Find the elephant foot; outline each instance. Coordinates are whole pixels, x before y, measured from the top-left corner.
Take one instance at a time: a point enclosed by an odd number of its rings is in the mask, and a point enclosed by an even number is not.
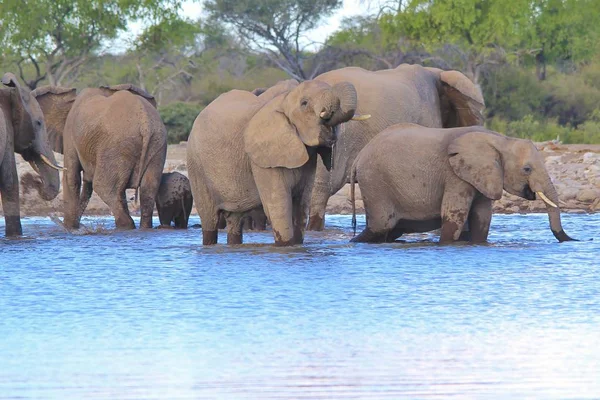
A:
[[[462,231],[459,237],[458,241],[462,241],[471,242],[472,240],[472,236],[470,231]]]
[[[377,232],[373,232],[370,228],[367,227],[357,236],[351,239],[350,242],[357,243],[381,243],[386,242],[387,236],[386,232],[381,233]]]
[[[21,226],[20,216],[5,216],[5,234],[7,237],[12,236],[21,236],[22,234],[22,224]]]
[[[317,214],[310,216],[308,225],[307,230],[312,231],[323,231],[324,229],[324,217],[322,217]]]
[[[242,234],[240,233],[228,233],[227,238],[227,244],[230,245],[237,245],[242,244]]]
[[[173,229],[175,228],[170,225],[169,225],[162,224],[158,226],[157,229]]]
[[[292,246],[296,244],[297,244],[293,236],[290,240],[283,240],[283,239],[280,233],[276,231],[273,231],[275,242],[275,246],[280,247]]]
[[[212,245],[217,244],[218,232],[217,230],[213,231],[204,231],[203,229],[203,245]]]

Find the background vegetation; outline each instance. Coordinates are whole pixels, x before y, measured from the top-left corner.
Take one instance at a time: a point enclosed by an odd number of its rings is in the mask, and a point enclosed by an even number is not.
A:
[[[4,0],[0,5],[0,70],[16,72],[30,88],[50,84],[82,88],[130,81],[156,96],[172,144],[186,139],[197,113],[220,94],[233,88],[250,90],[271,85],[284,78],[309,79],[329,70],[354,64],[372,70],[395,67],[402,63],[415,63],[447,69],[459,69],[481,86],[486,102],[486,125],[506,134],[540,141],[558,139],[566,143],[600,143],[600,0],[394,0],[369,3],[375,15],[344,20],[340,30],[316,44],[308,42],[305,35],[341,7],[343,0],[203,0],[202,5],[205,12],[201,20],[195,21],[182,16],[180,0]],[[129,23],[142,23],[145,28],[132,42],[122,43]]]

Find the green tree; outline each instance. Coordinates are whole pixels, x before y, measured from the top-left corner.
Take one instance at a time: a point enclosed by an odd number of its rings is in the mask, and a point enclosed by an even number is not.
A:
[[[320,21],[342,5],[342,0],[206,0],[204,4],[212,19],[218,23],[222,23],[234,28],[240,37],[249,41],[252,47],[264,52],[268,58],[280,68],[296,79],[301,80],[309,79],[319,74],[322,70],[321,62],[306,50],[307,43],[303,39],[305,33],[317,27]]]
[[[56,85],[65,84],[67,79],[74,79],[83,64],[105,44],[127,28],[127,23],[136,20],[148,20],[155,21],[160,18],[167,18],[177,13],[181,0],[3,0],[0,4],[0,15],[2,15],[2,30],[5,34],[0,36],[0,43],[13,57],[22,78],[30,88],[34,88],[46,78],[50,84]]]

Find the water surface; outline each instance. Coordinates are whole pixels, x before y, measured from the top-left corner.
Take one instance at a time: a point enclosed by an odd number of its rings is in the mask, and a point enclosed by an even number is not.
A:
[[[583,241],[558,244],[550,232],[546,215],[494,215],[489,244],[438,246],[434,235],[410,235],[404,243],[377,245],[347,243],[351,236],[349,215],[328,218],[328,231],[308,234],[304,247],[273,248],[271,233],[248,233],[245,245],[202,247],[200,229],[114,232],[111,217],[83,219],[92,234],[69,234],[46,218],[24,218],[24,239],[0,239],[0,399],[318,399],[487,398],[598,399],[600,395],[600,215],[564,215],[565,232]]]

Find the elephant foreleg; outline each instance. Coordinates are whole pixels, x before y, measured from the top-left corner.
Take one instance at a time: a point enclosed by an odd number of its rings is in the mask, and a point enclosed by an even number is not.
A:
[[[474,199],[470,212],[468,221],[471,235],[470,241],[474,243],[483,243],[487,241],[492,217],[492,205],[493,201],[481,195],[480,195]]]
[[[3,210],[5,221],[5,232],[6,236],[17,236],[22,235],[22,228],[20,218],[19,189],[18,182],[18,176],[15,163],[15,156],[11,149],[7,149],[0,165],[0,193],[2,201]]]
[[[325,212],[330,195],[329,190],[329,182],[320,182],[320,180],[324,178],[320,176],[322,174],[317,174],[315,180],[310,203],[310,216],[307,229],[310,231],[321,231],[324,229],[325,221]],[[329,178],[329,172],[325,175]]]
[[[444,193],[441,211],[442,222],[440,240],[440,244],[450,243],[459,240],[461,233],[469,215],[469,211],[475,195],[475,189],[470,185],[461,182],[454,185],[448,185],[453,189]]]

